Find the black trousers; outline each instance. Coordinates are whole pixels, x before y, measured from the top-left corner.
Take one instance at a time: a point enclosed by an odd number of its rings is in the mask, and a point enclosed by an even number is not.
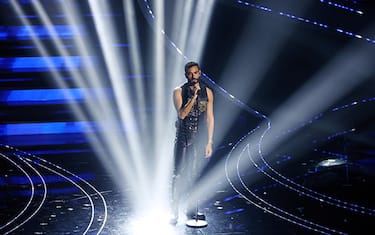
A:
[[[178,213],[178,207],[182,200],[187,200],[183,202],[185,202],[187,206],[187,212],[195,209],[195,202],[189,200],[190,193],[194,190],[194,187],[200,176],[203,169],[209,161],[204,157],[205,151],[204,145],[201,144],[197,139],[193,139],[187,140],[184,138],[177,138],[175,142],[174,151],[174,167],[172,183],[172,208],[174,213]]]

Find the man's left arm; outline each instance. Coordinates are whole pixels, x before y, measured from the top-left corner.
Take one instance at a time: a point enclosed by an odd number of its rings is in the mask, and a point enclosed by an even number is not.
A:
[[[206,147],[205,152],[207,158],[212,156],[213,151],[213,143],[214,125],[214,121],[213,102],[214,102],[213,93],[211,89],[206,87],[208,100],[207,107],[207,120],[208,138]]]

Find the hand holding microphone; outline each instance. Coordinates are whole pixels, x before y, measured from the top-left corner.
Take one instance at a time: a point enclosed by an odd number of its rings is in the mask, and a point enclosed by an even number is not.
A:
[[[194,92],[194,97],[195,95],[198,96],[199,94],[200,88],[199,83],[195,83],[194,86],[193,90]]]

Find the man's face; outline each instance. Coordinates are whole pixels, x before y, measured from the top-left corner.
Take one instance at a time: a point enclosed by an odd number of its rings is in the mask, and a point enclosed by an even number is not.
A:
[[[194,84],[197,83],[201,74],[201,72],[198,67],[199,66],[193,66],[189,68],[188,69],[186,73],[186,77],[188,78],[189,82],[194,83]]]

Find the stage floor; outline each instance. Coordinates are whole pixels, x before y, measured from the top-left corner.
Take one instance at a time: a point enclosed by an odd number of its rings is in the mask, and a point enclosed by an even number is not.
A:
[[[170,225],[167,219],[161,220],[150,229],[157,234],[249,234],[253,235],[276,234],[361,234],[365,230],[372,230],[374,218],[374,177],[375,163],[369,146],[356,145],[353,141],[348,140],[351,144],[346,150],[348,154],[357,153],[357,158],[339,162],[331,162],[330,166],[321,166],[324,162],[316,151],[299,158],[274,153],[268,162],[269,166],[261,170],[254,165],[241,173],[239,178],[230,178],[232,185],[226,180],[216,182],[216,191],[210,199],[199,206],[201,211],[205,214],[208,226],[203,228],[190,228],[185,225],[186,219],[182,216],[176,226]],[[94,158],[92,152],[76,152],[65,149],[66,153],[54,154],[49,151],[34,154],[32,150],[25,151],[2,145],[0,158],[1,178],[0,233],[5,234],[147,234],[145,224],[137,219],[132,209],[132,202],[125,196],[134,189],[124,187],[120,189],[115,186],[110,176],[100,166],[100,162]],[[374,131],[364,131],[351,137],[373,139]],[[251,164],[250,160],[244,157],[240,162]],[[227,152],[222,157],[228,157]]]

